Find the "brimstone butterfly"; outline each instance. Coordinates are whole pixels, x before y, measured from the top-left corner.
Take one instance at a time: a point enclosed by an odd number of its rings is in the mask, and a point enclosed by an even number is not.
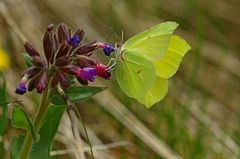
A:
[[[176,72],[184,55],[191,49],[187,42],[178,36],[172,35],[173,31],[177,28],[178,24],[174,22],[166,22],[157,25],[128,39],[122,46],[116,49],[116,65],[115,70],[117,81],[120,87],[128,96],[133,98],[144,105],[149,108],[154,104],[163,99],[167,93],[168,87],[168,78],[172,77]]]

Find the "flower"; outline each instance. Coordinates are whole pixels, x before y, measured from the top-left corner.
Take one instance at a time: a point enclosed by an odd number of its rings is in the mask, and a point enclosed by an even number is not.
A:
[[[103,48],[104,53],[109,56],[114,49],[110,44],[98,43],[95,41],[90,42],[86,44],[81,43],[84,35],[84,31],[82,29],[78,29],[72,36],[71,31],[69,27],[62,23],[57,26],[56,31],[52,30],[54,29],[53,25],[48,26],[44,35],[43,42],[43,48],[46,60],[44,60],[36,49],[31,43],[27,42],[24,45],[26,51],[29,55],[31,57],[32,67],[28,68],[23,75],[23,77],[16,88],[16,93],[20,94],[24,94],[27,90],[30,91],[36,89],[38,93],[42,93],[47,87],[54,88],[59,85],[64,89],[68,88],[71,84],[69,76],[75,76],[79,82],[83,85],[87,85],[89,81],[92,82],[95,80],[95,75],[107,79],[111,77],[110,68],[94,60],[90,57],[93,51],[99,48]]]
[[[95,66],[96,71],[96,75],[105,79],[109,79],[111,76],[111,74],[110,71],[112,69],[100,63]]]
[[[29,74],[25,74],[22,78],[18,85],[17,86],[15,92],[19,94],[23,94],[26,93],[27,90],[26,85],[26,81],[28,80]]]
[[[29,55],[31,57],[32,67],[27,69],[23,75],[24,79],[21,80],[16,88],[16,93],[21,94],[25,94],[26,90],[31,91],[36,89],[38,93],[42,93],[48,86],[49,82],[51,87],[52,88],[56,87],[59,83],[62,88],[67,88],[70,84],[70,80],[68,75],[73,75],[77,78],[82,80],[93,81],[95,76],[94,69],[82,68],[78,65],[73,64],[77,62],[73,58],[79,55],[84,56],[90,56],[92,51],[98,48],[95,44],[95,41],[85,44],[81,44],[84,34],[83,29],[78,29],[71,37],[71,31],[67,25],[62,23],[57,26],[56,31],[52,30],[54,29],[53,25],[48,26],[44,35],[43,42],[43,48],[46,60],[44,60],[36,49],[31,43],[27,42],[24,45],[26,51]],[[78,69],[78,74],[75,73]],[[81,67],[86,67],[85,65]]]
[[[103,43],[99,42],[98,45],[98,47],[103,49],[103,51],[106,56],[110,56],[111,53],[115,51],[115,48],[110,44]]]
[[[80,68],[75,72],[77,76],[84,80],[93,82],[95,78],[94,77],[96,74],[96,69],[94,68],[88,67],[84,67],[86,68]]]
[[[80,41],[79,37],[75,34],[75,35],[71,37],[68,39],[68,43],[69,45],[78,46],[80,42]]]
[[[16,88],[15,92],[19,94],[23,94],[26,93],[26,89],[27,91],[26,86],[26,85],[24,81],[20,81]]]
[[[0,71],[2,71],[8,68],[9,64],[9,58],[5,52],[5,51],[0,48]]]

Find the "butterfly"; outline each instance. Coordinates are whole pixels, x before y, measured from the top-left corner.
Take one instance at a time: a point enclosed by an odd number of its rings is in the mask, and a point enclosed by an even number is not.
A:
[[[115,55],[116,62],[115,69],[116,78],[118,83],[120,87],[126,95],[137,100],[148,108],[152,106],[156,103],[160,101],[166,96],[168,89],[168,79],[172,77],[177,71],[184,55],[191,49],[190,45],[186,41],[180,37],[176,35],[172,35],[174,31],[179,25],[175,22],[168,21],[157,25],[150,28],[134,36],[129,39],[121,46],[116,48]]]

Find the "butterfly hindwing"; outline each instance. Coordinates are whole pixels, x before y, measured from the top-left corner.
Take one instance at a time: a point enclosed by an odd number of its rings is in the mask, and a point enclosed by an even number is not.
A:
[[[154,63],[156,68],[157,76],[164,78],[169,78],[175,74],[178,69],[183,57],[191,48],[187,42],[178,36],[174,35],[175,36],[171,36],[168,48],[167,47],[167,52],[164,54],[162,58]]]
[[[123,91],[130,97],[137,99],[141,99],[153,84],[156,78],[155,68],[152,62],[139,55],[139,53],[135,51],[125,51],[121,54],[123,59],[118,62],[117,66],[115,71],[118,83]]]
[[[149,108],[153,105],[161,100],[166,96],[168,89],[168,83],[167,79],[162,78],[158,77],[157,77],[154,83],[150,89],[146,92],[144,97],[139,100],[138,101],[144,105],[148,108]]]

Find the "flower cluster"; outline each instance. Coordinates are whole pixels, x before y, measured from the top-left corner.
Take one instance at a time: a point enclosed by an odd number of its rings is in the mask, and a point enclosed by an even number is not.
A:
[[[68,88],[70,84],[70,76],[76,77],[79,82],[83,85],[87,85],[89,81],[92,82],[95,80],[95,76],[101,77],[108,80],[111,76],[111,68],[91,58],[90,57],[93,51],[99,48],[103,49],[103,51],[108,57],[115,49],[111,44],[107,44],[95,41],[86,44],[82,44],[83,39],[84,35],[84,31],[81,29],[76,30],[76,32],[72,34],[70,29],[66,24],[60,23],[57,27],[55,32],[53,25],[48,26],[43,39],[43,47],[46,60],[44,60],[36,49],[31,43],[27,42],[24,45],[26,51],[31,58],[32,66],[25,71],[16,89],[16,93],[20,94],[24,94],[27,90],[30,91],[36,89],[38,93],[42,93],[45,88],[49,85],[52,88],[56,87],[58,84],[64,89]]]

